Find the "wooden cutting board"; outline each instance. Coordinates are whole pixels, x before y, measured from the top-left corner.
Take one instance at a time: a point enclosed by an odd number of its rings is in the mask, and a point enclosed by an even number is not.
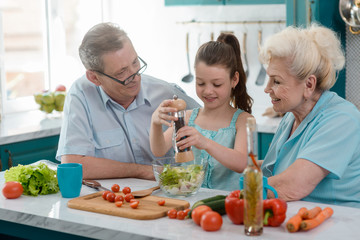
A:
[[[147,220],[159,218],[166,216],[168,210],[174,208],[178,210],[188,209],[190,205],[188,201],[163,197],[153,196],[149,196],[141,198],[137,198],[139,201],[139,206],[135,209],[131,208],[129,203],[125,201],[121,207],[117,207],[115,203],[109,202],[103,199],[102,196],[103,191],[98,192],[84,196],[79,197],[68,201],[67,206],[70,208],[93,212],[122,217],[127,218],[142,220]],[[165,206],[159,206],[157,202],[161,199],[165,199]],[[118,195],[124,195],[121,193],[115,193]]]

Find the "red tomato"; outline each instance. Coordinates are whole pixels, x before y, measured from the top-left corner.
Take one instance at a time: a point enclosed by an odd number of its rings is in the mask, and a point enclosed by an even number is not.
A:
[[[130,203],[138,201],[139,203],[139,200],[135,199],[130,199]]]
[[[115,200],[115,202],[123,202],[124,201],[124,197],[121,195],[116,195]]]
[[[104,191],[102,195],[103,199],[106,200],[107,200],[107,194],[112,192],[108,191]]]
[[[186,209],[183,211],[187,214],[186,215],[188,215],[188,213],[192,210],[189,208],[187,209]]]
[[[2,190],[3,195],[8,199],[13,199],[17,198],[21,196],[23,192],[23,188],[21,184],[19,182],[11,181],[10,182],[6,182]]]
[[[201,205],[199,206],[194,209],[193,210],[191,216],[194,222],[198,225],[200,225],[201,217],[204,213],[208,211],[212,211],[212,210],[209,206],[203,205]]]
[[[124,187],[122,191],[125,195],[126,194],[131,193],[131,191],[130,187]]]
[[[172,209],[168,210],[167,214],[169,218],[174,219],[177,217],[177,210],[175,209]]]
[[[122,201],[116,201],[115,204],[117,207],[121,207],[123,203]]]
[[[111,193],[108,193],[106,197],[109,202],[115,202],[115,193],[109,192]]]
[[[124,198],[126,200],[124,201],[130,202],[131,199],[134,199],[134,197],[131,193],[127,193],[129,194],[126,194]]]
[[[220,229],[222,225],[223,221],[221,216],[218,212],[212,211],[207,211],[202,215],[200,223],[201,227],[206,231],[216,231]]]
[[[162,199],[157,202],[159,204],[157,205],[164,206],[165,205],[165,201],[166,200]]]
[[[176,218],[180,220],[184,220],[186,216],[186,215],[185,211],[178,211],[177,213],[177,217]]]
[[[136,208],[138,207],[139,203],[139,201],[134,201],[130,203],[131,208],[135,209]]]
[[[115,192],[119,192],[120,188],[118,184],[113,184],[111,188],[112,191]]]

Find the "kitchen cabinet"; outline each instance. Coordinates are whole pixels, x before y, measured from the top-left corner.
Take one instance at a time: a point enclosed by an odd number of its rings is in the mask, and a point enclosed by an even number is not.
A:
[[[284,4],[286,0],[165,0],[165,6],[170,6],[191,5],[236,5],[245,4],[249,5],[260,4]]]
[[[272,133],[263,133],[259,132],[258,135],[258,158],[259,160],[263,160],[268,150],[272,140],[274,136],[274,134]]]
[[[335,31],[340,37],[343,49],[346,49],[346,26],[339,13],[339,0],[329,0],[325,1],[317,0],[286,0],[286,10],[287,20],[286,18],[287,25],[306,26],[314,22],[318,23]],[[339,73],[338,78],[336,83],[331,90],[337,93],[341,97],[345,98],[345,88],[346,70],[345,68]]]
[[[19,164],[25,165],[30,164],[39,160],[45,159],[50,161],[57,162],[55,159],[59,139],[59,135],[54,135],[56,136],[51,136],[42,138],[29,140],[20,142],[5,144],[0,146],[0,160],[1,158],[0,167],[1,171],[8,169],[12,166],[15,166]]]

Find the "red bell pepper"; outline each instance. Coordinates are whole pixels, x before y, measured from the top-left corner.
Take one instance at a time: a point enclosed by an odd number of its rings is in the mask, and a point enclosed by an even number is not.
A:
[[[267,199],[263,201],[264,217],[264,226],[270,226],[275,227],[279,226],[285,221],[287,208],[287,204],[284,200],[277,198],[275,199]]]
[[[227,214],[229,218],[233,223],[238,225],[243,223],[244,213],[244,199],[242,199],[242,197],[241,190],[235,190],[230,193],[225,199],[225,209]]]
[[[277,199],[268,199],[263,201],[264,217],[264,226],[269,226],[276,227],[281,225],[285,221],[287,208],[287,204],[284,200],[276,198]],[[225,199],[225,209],[227,214],[229,218],[233,223],[238,225],[243,224],[244,218],[244,200],[242,195],[241,190],[235,190],[230,193]]]

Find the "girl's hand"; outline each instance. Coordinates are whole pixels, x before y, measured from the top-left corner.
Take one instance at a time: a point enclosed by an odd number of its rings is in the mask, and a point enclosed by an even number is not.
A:
[[[194,128],[188,126],[184,126],[178,130],[176,138],[178,149],[182,150],[189,147],[194,146],[199,149],[205,149],[206,151],[208,141],[209,139],[205,137]],[[179,140],[184,137],[186,136],[186,138],[182,140]]]
[[[171,121],[176,121],[177,119],[177,117],[173,116],[170,114],[168,113],[177,112],[177,109],[175,108],[169,107],[170,103],[174,100],[169,99],[168,100],[164,100],[154,112],[152,115],[152,123],[156,125],[165,125],[169,127],[171,127]]]

